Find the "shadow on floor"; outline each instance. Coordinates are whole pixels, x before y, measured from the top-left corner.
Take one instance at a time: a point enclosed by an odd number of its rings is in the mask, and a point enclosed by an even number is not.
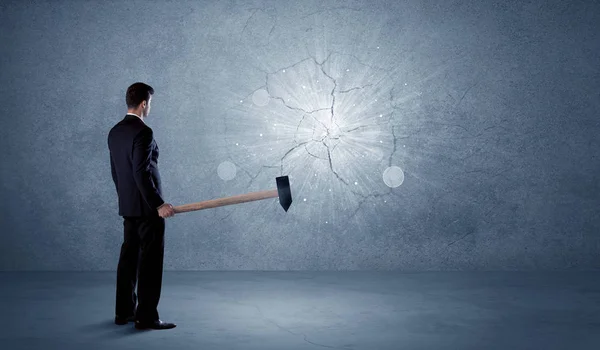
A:
[[[135,328],[133,323],[129,323],[126,325],[116,325],[112,319],[99,322],[81,325],[78,329],[80,332],[85,333],[89,335],[95,333],[102,333],[98,336],[105,337],[109,337],[113,336],[120,337],[142,334],[151,330],[139,330]]]

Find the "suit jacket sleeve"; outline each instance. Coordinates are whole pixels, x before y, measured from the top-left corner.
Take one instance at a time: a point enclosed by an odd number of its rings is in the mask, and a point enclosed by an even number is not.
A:
[[[161,197],[152,179],[152,175],[150,171],[150,165],[151,159],[153,134],[151,128],[145,128],[134,138],[133,153],[133,171],[134,179],[138,188],[144,199],[151,208],[156,208],[164,204],[164,200]]]
[[[118,195],[118,188],[117,175],[115,167],[114,162],[112,155],[112,153],[110,153],[110,157],[111,169],[112,176]]]

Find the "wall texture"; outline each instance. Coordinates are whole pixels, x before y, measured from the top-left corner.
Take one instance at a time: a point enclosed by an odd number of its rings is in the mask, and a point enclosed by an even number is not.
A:
[[[148,121],[160,149],[159,163],[166,200],[175,205],[275,188],[276,176],[289,175],[294,201],[287,214],[273,199],[176,215],[167,220],[165,269],[240,269],[279,270],[400,269],[404,270],[495,269],[600,269],[600,156],[600,71],[600,3],[587,1],[232,1],[0,1],[0,143],[1,149],[0,270],[114,270],[122,238],[122,220],[117,214],[117,197],[110,173],[107,133],[126,114],[125,89],[139,80],[156,88]]]

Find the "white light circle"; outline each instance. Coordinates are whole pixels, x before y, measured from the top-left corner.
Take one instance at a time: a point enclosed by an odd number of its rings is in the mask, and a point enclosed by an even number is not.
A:
[[[220,163],[217,170],[218,175],[222,180],[227,181],[232,180],[236,175],[236,167],[234,163],[227,161],[223,161],[225,162]]]
[[[400,186],[403,183],[404,179],[404,173],[400,167],[395,166],[391,166],[386,169],[383,173],[383,178],[384,182],[388,187],[393,188]]]
[[[259,89],[254,92],[252,96],[252,100],[255,105],[260,106],[266,106],[269,102],[269,95],[267,91],[263,89]]]

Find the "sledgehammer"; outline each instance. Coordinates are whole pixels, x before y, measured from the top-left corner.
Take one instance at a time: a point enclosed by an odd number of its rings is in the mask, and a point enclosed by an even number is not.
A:
[[[279,201],[284,210],[287,212],[292,202],[292,198],[288,176],[282,176],[276,178],[277,189],[250,193],[229,197],[215,199],[182,205],[172,207],[176,213],[180,213],[205,209],[229,205],[272,198],[279,197]]]

